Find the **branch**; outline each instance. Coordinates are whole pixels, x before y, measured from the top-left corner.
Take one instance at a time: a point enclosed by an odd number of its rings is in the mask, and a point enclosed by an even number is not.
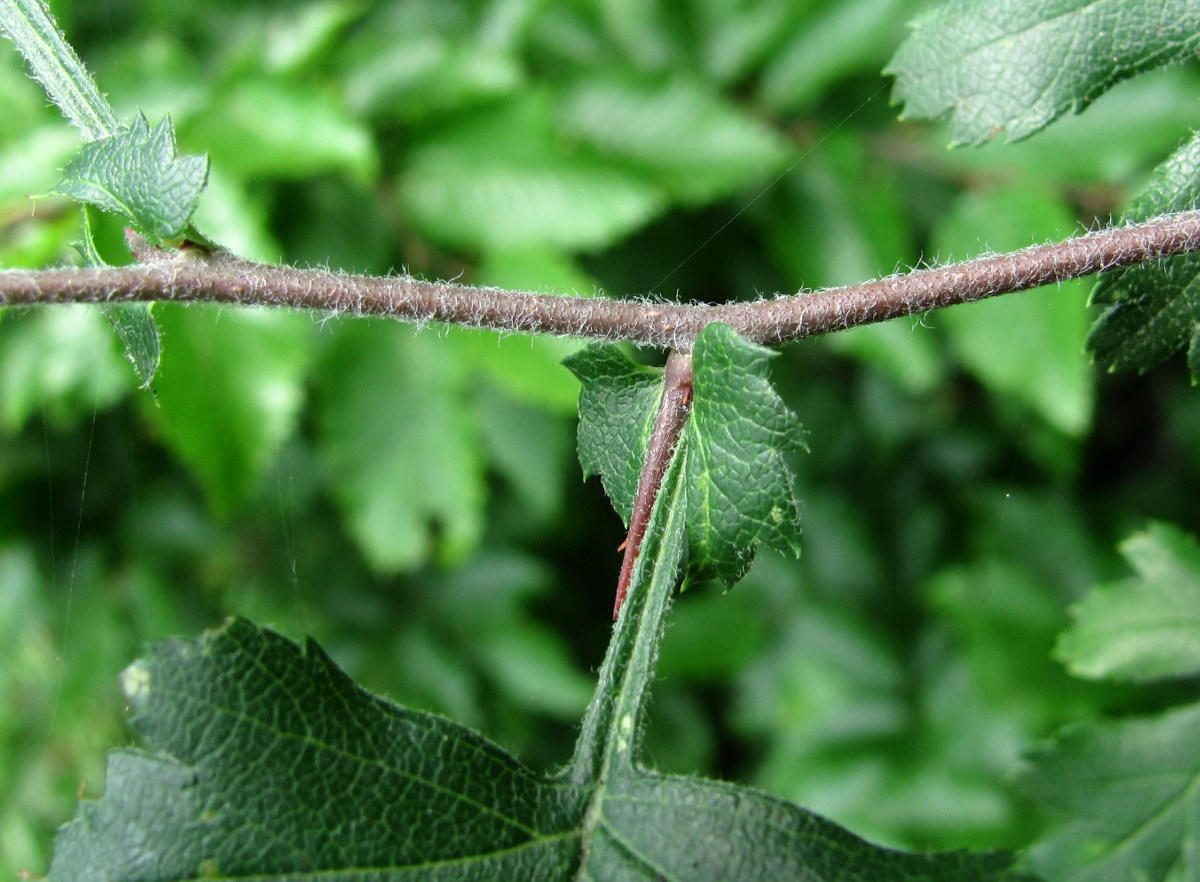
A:
[[[416,280],[408,276],[370,277],[252,263],[220,251],[209,253],[194,247],[166,253],[139,243],[134,249],[143,262],[131,266],[0,271],[0,305],[14,305],[148,301],[209,302],[253,306],[293,307],[356,315],[378,315],[421,322],[432,321],[510,331],[617,340],[687,351],[706,324],[721,320],[751,342],[777,344],[1035,287],[1200,249],[1200,211],[1187,211],[1059,242],[850,286],[747,303],[731,303],[717,306],[557,296]]]

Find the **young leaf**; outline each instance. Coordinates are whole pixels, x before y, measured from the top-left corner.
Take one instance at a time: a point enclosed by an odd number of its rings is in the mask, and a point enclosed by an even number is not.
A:
[[[146,389],[150,388],[160,362],[161,346],[157,327],[152,314],[153,304],[107,304],[101,309],[122,342],[126,357],[134,368],[139,380],[139,388]]]
[[[1188,364],[1194,381],[1200,381],[1200,296],[1196,293],[1200,278],[1200,256],[1193,254],[1112,272],[1103,277],[1093,293],[1092,302],[1107,307],[1093,327],[1086,343],[1098,362],[1113,370],[1149,370],[1181,348],[1188,348]],[[1200,135],[1193,135],[1174,155],[1156,169],[1153,178],[1125,215],[1127,221],[1139,221],[1169,212],[1190,209],[1200,205]]]
[[[834,824],[783,802],[730,784],[654,774],[626,764],[614,764],[597,780],[579,780],[578,765],[551,779],[523,766],[481,736],[444,718],[399,707],[360,690],[310,641],[303,649],[242,619],[193,641],[172,640],[158,645],[121,676],[135,725],[154,752],[126,749],[110,754],[104,797],[81,802],[75,819],[60,830],[48,878],[73,882],[134,877],[150,880],[229,879],[247,876],[360,880],[440,879],[613,880],[809,879],[813,882],[1001,882],[1020,878],[1007,870],[1012,858],[1000,853],[929,855],[903,854],[869,845]],[[632,742],[640,729],[618,724],[604,734]],[[672,583],[677,547],[658,560]],[[646,633],[628,616],[637,646],[648,647]]]
[[[894,99],[905,104],[905,117],[934,119],[950,116],[952,144],[980,144],[1004,132],[1010,141],[1026,137],[1068,112],[1077,112],[1114,84],[1137,73],[1192,56],[1200,49],[1200,7],[1189,0],[1168,0],[1152,3],[1131,0],[1097,3],[1092,0],[1012,0],[999,4],[989,0],[949,0],[918,18],[886,71],[896,76]]]
[[[172,124],[167,117],[152,129],[143,115],[139,114],[130,125],[107,137],[84,144],[63,170],[63,178],[51,191],[122,215],[156,243],[182,234],[187,228],[207,179],[208,163],[204,156],[178,156]]]
[[[679,445],[687,451],[686,484],[689,573],[693,578],[718,578],[730,586],[743,576],[760,541],[786,553],[799,553],[798,512],[786,455],[805,447],[798,423],[771,387],[767,376],[773,351],[742,340],[726,324],[712,323],[699,335],[693,355],[695,374],[692,414]],[[585,475],[599,474],[618,514],[628,523],[663,381],[661,372],[634,363],[613,346],[592,346],[564,362],[583,381],[580,398],[579,456]]]
[[[695,370],[693,410],[686,434],[687,464],[689,567],[695,578],[719,578],[728,586],[739,580],[748,568],[760,541],[782,552],[799,555],[799,518],[787,456],[806,447],[798,421],[769,384],[769,362],[777,353],[741,339],[726,324],[714,323],[705,328],[698,338],[693,355]]]
[[[1190,676],[1200,672],[1200,548],[1195,539],[1169,524],[1153,523],[1143,532],[1137,533],[1121,544],[1122,553],[1139,574],[1136,578],[1095,587],[1073,610],[1075,622],[1060,638],[1055,652],[1077,676],[1093,678],[1107,677],[1137,679]]]
[[[662,371],[637,364],[616,346],[594,345],[567,358],[563,363],[580,379],[578,445],[579,459],[585,478],[598,474],[613,505],[625,524],[629,524],[640,473],[640,465],[644,460],[663,384]]]
[[[1189,705],[1153,718],[1081,725],[1065,732],[1054,743],[1035,752],[1019,782],[1042,804],[1071,818],[1062,828],[1033,846],[1027,859],[1031,869],[1048,879],[1067,879],[1094,882],[1127,882],[1133,880],[1195,879],[1200,869],[1197,859],[1200,831],[1196,822],[1200,808],[1200,705]]]

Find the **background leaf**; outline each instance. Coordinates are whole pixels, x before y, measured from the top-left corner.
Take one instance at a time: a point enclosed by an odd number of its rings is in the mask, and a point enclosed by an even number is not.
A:
[[[1061,637],[1055,651],[1077,677],[1138,679],[1189,676],[1200,670],[1200,622],[1195,615],[1200,606],[1200,550],[1194,538],[1168,524],[1152,523],[1145,531],[1133,535],[1120,546],[1123,554],[1139,575],[1135,578],[1096,587],[1073,608],[1074,624]]]
[[[1193,705],[1178,708],[1155,718],[1081,725],[1064,732],[1054,744],[1035,751],[1020,782],[1040,803],[1071,818],[1060,830],[1038,844],[1029,855],[1030,868],[1049,879],[1112,880],[1144,879],[1148,880],[1183,879],[1195,874],[1197,776],[1200,772],[1200,708]]]

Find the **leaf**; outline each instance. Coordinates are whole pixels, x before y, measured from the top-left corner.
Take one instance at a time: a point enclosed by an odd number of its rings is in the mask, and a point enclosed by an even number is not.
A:
[[[150,388],[160,362],[161,348],[158,330],[151,312],[153,304],[107,304],[102,307],[102,311],[113,327],[123,344],[126,357],[132,365],[139,379],[139,388],[146,389]]]
[[[775,172],[790,156],[785,143],[774,131],[699,83],[685,78],[648,78],[624,72],[601,76],[590,76],[567,87],[560,100],[562,125],[568,134],[581,139],[604,154],[628,161],[683,201],[702,202],[714,199]]]
[[[177,156],[173,126],[167,117],[152,129],[143,115],[138,114],[130,125],[107,137],[84,144],[63,170],[63,177],[51,191],[123,216],[156,243],[182,234],[187,228],[207,179],[208,162],[205,156]]]
[[[1200,381],[1200,255],[1190,254],[1105,274],[1093,293],[1092,303],[1107,306],[1091,330],[1086,344],[1098,362],[1112,370],[1149,370],[1181,348],[1188,348],[1188,365],[1194,381]],[[1156,169],[1151,181],[1124,216],[1130,223],[1170,212],[1190,209],[1200,205],[1200,135],[1193,135],[1174,155]]]
[[[658,215],[665,202],[661,189],[637,175],[578,149],[563,149],[546,96],[535,93],[463,117],[416,146],[407,162],[400,185],[403,200],[415,223],[431,238],[454,247],[498,251],[518,247],[551,246],[563,249],[595,249],[611,243]]]
[[[628,765],[613,769],[598,782],[580,780],[578,764],[554,779],[532,772],[479,735],[444,718],[396,706],[358,689],[312,641],[301,647],[241,619],[196,640],[162,642],[121,675],[134,724],[153,751],[124,749],[110,753],[104,797],[81,802],[75,819],[60,830],[49,879],[76,882],[135,876],[145,880],[230,879],[255,875],[317,880],[333,873],[346,880],[438,879],[609,880],[696,879],[809,879],[815,882],[959,882],[1015,880],[1004,854],[909,855],[871,846],[835,825],[779,800],[730,784],[650,773]]]
[[[829,92],[830,84],[868,67],[873,75],[901,36],[899,22],[916,4],[911,0],[844,0],[834,4],[815,4],[814,14],[797,22],[785,45],[778,49],[764,71],[761,86],[762,99],[770,106],[780,110],[807,109]]]
[[[644,460],[663,383],[662,371],[635,363],[616,346],[592,345],[562,362],[580,379],[578,445],[579,458],[584,478],[599,474],[608,497],[627,527],[630,521],[641,465]]]
[[[700,334],[693,355],[695,376],[692,414],[679,446],[686,451],[689,569],[693,578],[719,578],[729,586],[745,574],[759,542],[795,555],[799,550],[798,513],[786,456],[805,447],[799,425],[768,383],[768,367],[773,351],[741,340],[727,325],[713,323]],[[580,399],[579,455],[585,476],[599,473],[616,510],[628,525],[639,474],[662,388],[662,372],[635,364],[614,347],[592,346],[564,362],[583,382]]]
[[[229,515],[255,488],[271,458],[292,432],[305,397],[304,383],[311,351],[312,321],[307,315],[279,310],[237,310],[159,303],[154,312],[166,344],[156,385],[158,407],[146,408],[168,447],[192,470],[206,490],[209,501],[218,514]]]
[[[1191,676],[1200,671],[1200,548],[1194,538],[1166,523],[1151,523],[1146,530],[1133,535],[1122,544],[1121,552],[1138,573],[1137,577],[1093,588],[1072,610],[1075,622],[1060,638],[1055,653],[1078,677],[1140,679]]]
[[[435,550],[440,560],[453,560],[475,546],[483,531],[484,471],[470,402],[470,378],[451,339],[432,339],[394,323],[338,322],[336,338],[321,367],[321,394],[318,405],[320,452],[350,535],[374,570],[393,573],[423,564]]]
[[[1138,73],[1190,57],[1200,50],[1200,7],[1188,0],[1143,3],[1136,0],[1098,3],[1093,0],[1011,0],[1000,5],[990,0],[949,0],[913,21],[913,31],[901,46],[885,71],[896,76],[894,102],[905,104],[904,118],[950,119],[951,144],[980,144],[1003,132],[1010,141],[1027,137],[1067,112],[1080,112],[1088,103],[1116,83]]]
[[[758,542],[794,556],[799,556],[799,516],[793,488],[793,476],[785,456],[805,449],[803,434],[796,419],[769,384],[769,362],[776,352],[741,339],[729,326],[713,322],[698,337],[694,352],[695,375],[692,414],[686,432],[688,507],[689,568],[695,578],[719,578],[729,587],[746,573]]]
[[[291,83],[263,76],[249,77],[239,76],[224,93],[215,97],[206,112],[189,120],[184,130],[189,142],[205,144],[216,163],[229,172],[246,177],[302,178],[330,172],[342,172],[364,181],[372,180],[379,164],[369,132],[362,122],[350,116],[339,99],[307,84]]]
[[[1195,878],[1200,869],[1196,862],[1200,804],[1200,705],[1190,705],[1150,718],[1086,724],[1070,728],[1049,745],[1034,751],[1018,782],[1041,804],[1072,819],[1032,847],[1027,858],[1030,869],[1049,879],[1082,882],[1120,882]]]

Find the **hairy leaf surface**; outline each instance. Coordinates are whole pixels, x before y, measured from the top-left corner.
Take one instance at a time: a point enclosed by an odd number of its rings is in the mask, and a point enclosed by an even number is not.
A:
[[[178,156],[173,127],[168,117],[152,128],[140,113],[129,126],[107,137],[84,144],[63,170],[63,177],[52,191],[123,216],[155,242],[179,235],[187,228],[207,179],[208,163],[205,156]]]
[[[949,116],[952,144],[980,144],[1003,132],[1010,141],[1029,136],[1067,112],[1080,112],[1088,103],[1116,83],[1142,71],[1194,56],[1200,47],[1200,7],[1189,0],[1095,2],[1091,0],[1013,0],[949,0],[913,21],[913,31],[890,62],[888,72],[896,76],[894,99],[905,104],[905,117],[935,119]]]
[[[1193,537],[1166,523],[1155,523],[1124,541],[1120,550],[1139,575],[1134,578],[1095,587],[1074,609],[1075,624],[1061,636],[1056,651],[1075,675],[1093,678],[1112,677],[1137,679],[1189,676],[1200,671],[1200,548]]]

